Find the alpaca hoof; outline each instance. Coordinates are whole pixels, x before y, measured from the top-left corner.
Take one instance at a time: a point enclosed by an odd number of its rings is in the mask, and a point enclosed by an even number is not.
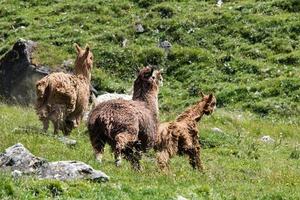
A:
[[[133,165],[133,169],[136,171],[142,171],[142,169],[140,165]]]
[[[103,163],[102,162],[103,155],[101,154],[96,154],[96,159],[99,163]]]
[[[121,165],[121,159],[117,159],[115,162],[116,167],[120,167]]]
[[[202,164],[199,168],[198,166],[198,169],[199,171],[204,173],[206,169]]]

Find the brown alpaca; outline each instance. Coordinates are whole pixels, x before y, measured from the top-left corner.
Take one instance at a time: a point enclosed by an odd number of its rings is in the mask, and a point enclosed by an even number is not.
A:
[[[115,99],[100,103],[90,113],[88,121],[88,127],[91,143],[94,149],[97,161],[101,161],[105,144],[108,143],[111,147],[115,155],[115,162],[118,167],[121,163],[121,155],[124,155],[125,159],[129,160],[134,168],[138,170],[140,169],[141,150],[145,152],[148,148],[154,147],[158,122],[158,95],[159,87],[157,79],[161,76],[160,72],[155,72],[153,67],[144,67],[139,73],[137,78],[134,83],[134,90],[132,100]]]
[[[216,104],[216,98],[212,94],[208,95],[201,93],[202,99],[197,103],[193,106],[189,108],[177,117],[175,121],[170,122],[166,122],[159,125],[156,144],[154,149],[158,151],[157,156],[157,161],[160,168],[164,169],[168,168],[168,163],[170,158],[177,154],[181,155],[186,153],[189,157],[190,163],[194,169],[203,170],[203,166],[200,157],[200,147],[198,133],[197,122],[201,119],[204,114],[209,115],[214,111]]]
[[[73,128],[78,126],[82,118],[83,112],[87,111],[90,92],[91,69],[93,64],[93,55],[89,48],[81,49],[76,43],[75,46],[77,53],[77,57],[75,63],[74,75],[61,72],[53,73],[36,82],[36,91],[37,97],[36,110],[39,117],[42,122],[44,131],[47,131],[49,125],[49,121],[52,121],[54,128],[54,135],[61,129],[64,135],[69,135]]]

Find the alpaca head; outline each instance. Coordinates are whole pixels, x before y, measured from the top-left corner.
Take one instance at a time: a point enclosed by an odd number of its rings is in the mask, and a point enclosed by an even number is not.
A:
[[[134,88],[133,99],[138,98],[142,98],[149,92],[158,90],[159,82],[157,79],[158,77],[160,80],[161,74],[159,73],[153,73],[157,70],[154,70],[154,67],[150,66],[146,66],[140,70],[137,78],[134,83]]]
[[[214,95],[213,94],[205,95],[201,92],[202,100],[200,101],[205,102],[205,104],[203,108],[203,110],[204,114],[208,115],[213,114],[211,113],[215,110],[216,106],[216,99]]]
[[[75,73],[76,75],[81,74],[86,77],[90,80],[91,76],[91,71],[93,64],[93,55],[91,51],[90,50],[89,46],[86,46],[85,49],[83,49],[77,44],[75,44],[75,48],[77,52],[77,57],[75,61]]]

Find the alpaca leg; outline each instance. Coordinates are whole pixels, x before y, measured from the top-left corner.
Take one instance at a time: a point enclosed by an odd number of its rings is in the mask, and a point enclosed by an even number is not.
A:
[[[89,136],[91,144],[93,148],[95,155],[97,161],[101,163],[102,161],[104,150],[104,149],[106,142],[105,138],[101,137],[102,136],[98,133],[90,132]]]
[[[187,154],[189,155],[189,160],[191,165],[194,169],[198,169],[199,171],[203,171],[204,169],[202,162],[200,158],[200,148],[199,148],[195,147],[197,148],[192,148],[187,150]]]
[[[96,141],[92,142],[92,144],[95,154],[96,160],[100,163],[102,162],[104,150],[105,145],[105,141],[99,140],[100,141]]]
[[[44,119],[42,120],[43,126],[43,132],[45,132],[46,133],[49,127],[49,120],[48,119]]]
[[[132,163],[131,163],[134,169],[137,170],[141,170],[140,161],[142,159],[142,155],[143,147],[141,143],[140,142],[136,142],[134,146],[135,147],[134,149],[135,151],[133,153],[133,159]]]
[[[59,130],[59,123],[56,121],[53,122],[54,131],[54,135],[57,135]]]
[[[157,154],[157,163],[159,167],[161,170],[165,170],[169,168],[169,164],[168,164],[170,157],[170,153],[169,155],[168,151],[164,150],[158,153]]]
[[[127,132],[122,132],[124,133],[119,133],[115,138],[116,143],[115,152],[115,163],[118,168],[121,164],[121,159],[122,153],[125,149],[128,144],[129,143],[135,141],[136,137],[132,134],[128,134]]]
[[[140,170],[140,165],[138,156],[137,156],[135,151],[134,149],[130,147],[126,147],[124,151],[123,151],[125,159],[129,161],[131,164],[133,168],[133,169],[138,170]]]
[[[136,147],[133,147],[129,146],[131,147],[126,147],[124,151],[124,155],[126,160],[128,160],[131,164],[134,170],[140,171],[141,170],[140,161],[142,157],[142,150],[141,152],[140,148]]]
[[[63,123],[62,129],[64,136],[69,136],[71,132],[74,127],[74,125],[73,121],[67,120],[66,119]]]

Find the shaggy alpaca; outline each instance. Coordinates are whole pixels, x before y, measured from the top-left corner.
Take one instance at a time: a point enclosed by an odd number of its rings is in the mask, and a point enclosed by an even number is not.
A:
[[[36,83],[36,91],[37,97],[36,110],[39,117],[43,124],[44,131],[48,131],[49,120],[53,122],[55,135],[60,129],[65,135],[69,135],[73,128],[78,126],[83,116],[83,112],[87,110],[90,93],[91,70],[93,63],[93,55],[89,48],[82,49],[75,43],[77,54],[75,65],[74,75],[64,73],[60,72],[51,74],[43,78]]]
[[[203,170],[203,166],[200,157],[200,147],[198,133],[197,122],[201,119],[204,114],[209,115],[214,111],[216,104],[216,98],[212,94],[208,95],[201,93],[202,99],[195,105],[191,107],[178,116],[175,121],[170,122],[166,122],[159,125],[155,150],[158,151],[157,156],[157,161],[160,168],[163,169],[168,168],[168,162],[170,158],[177,154],[181,155],[186,153],[189,157],[190,163],[193,168],[197,168],[199,170]]]
[[[140,71],[138,76],[134,83],[134,91],[132,100],[116,99],[100,103],[90,113],[88,121],[88,127],[91,143],[95,152],[97,160],[101,161],[105,144],[108,143],[111,147],[115,155],[115,161],[117,167],[121,164],[121,155],[123,154],[125,158],[130,161],[134,169],[140,169],[141,151],[145,151],[154,145],[155,141],[158,122],[158,96],[159,86],[157,81],[157,78],[161,76],[160,72],[155,72],[153,67],[145,67]]]

